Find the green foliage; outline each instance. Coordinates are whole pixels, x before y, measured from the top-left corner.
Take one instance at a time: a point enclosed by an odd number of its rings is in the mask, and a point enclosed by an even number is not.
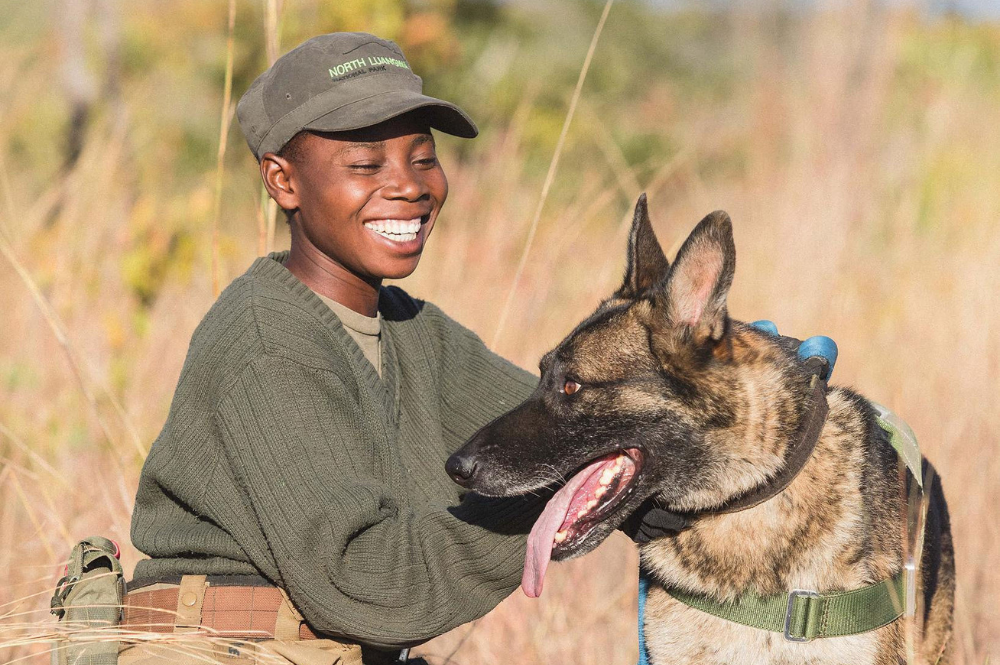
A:
[[[28,363],[16,360],[11,360],[0,366],[0,388],[5,391],[11,394],[19,390],[30,389],[38,385],[38,373],[33,365]]]
[[[193,234],[182,226],[165,229],[154,223],[158,220],[149,220],[150,226],[139,229],[134,233],[128,250],[124,252],[121,261],[121,271],[124,283],[144,308],[151,307],[167,279],[179,277],[189,270],[195,258],[197,241]]]

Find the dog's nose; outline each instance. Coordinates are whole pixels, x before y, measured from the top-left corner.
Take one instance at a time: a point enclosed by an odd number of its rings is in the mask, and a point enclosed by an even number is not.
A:
[[[467,488],[472,481],[478,468],[478,464],[472,456],[466,456],[459,453],[454,453],[447,461],[445,467],[448,474],[455,482]]]

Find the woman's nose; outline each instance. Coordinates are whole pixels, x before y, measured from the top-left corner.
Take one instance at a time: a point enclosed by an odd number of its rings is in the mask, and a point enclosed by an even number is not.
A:
[[[384,188],[385,197],[395,199],[404,199],[408,201],[416,201],[428,195],[428,186],[423,176],[408,165],[393,169],[389,176],[389,180]]]

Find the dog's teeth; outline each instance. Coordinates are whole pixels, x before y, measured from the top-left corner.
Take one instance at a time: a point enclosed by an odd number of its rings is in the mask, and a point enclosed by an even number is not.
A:
[[[594,499],[590,500],[586,505],[587,512],[588,511],[593,510],[598,504],[598,499]]]
[[[561,530],[556,533],[554,538],[554,542],[558,544],[566,540],[568,536],[568,532],[565,530]]]
[[[599,480],[600,485],[605,486],[609,485],[612,481],[616,475],[613,468],[606,468],[600,477]]]
[[[608,490],[608,488],[604,486],[599,486],[594,493],[594,496],[599,500]]]
[[[589,511],[587,508],[582,508],[577,514],[577,519],[579,519],[585,516]]]

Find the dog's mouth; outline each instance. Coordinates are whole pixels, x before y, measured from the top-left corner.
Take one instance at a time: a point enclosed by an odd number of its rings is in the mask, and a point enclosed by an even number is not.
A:
[[[642,464],[642,452],[636,448],[629,448],[594,459],[576,472],[550,500],[534,525],[528,538],[522,588],[528,597],[538,597],[541,593],[545,572],[554,552],[560,554],[571,552],[582,543],[593,528],[612,514],[625,497],[629,495],[638,477]]]

